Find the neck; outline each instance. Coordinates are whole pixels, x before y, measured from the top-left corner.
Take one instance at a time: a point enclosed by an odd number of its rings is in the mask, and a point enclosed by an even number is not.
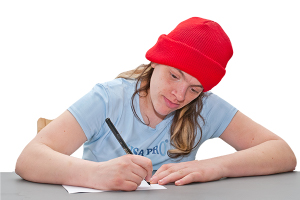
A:
[[[157,127],[155,126],[160,123],[166,116],[161,115],[155,111],[151,100],[150,93],[150,92],[148,88],[148,94],[145,92],[141,92],[139,97],[140,107],[140,111],[144,121],[149,127],[153,128]],[[142,82],[141,85],[142,87]]]

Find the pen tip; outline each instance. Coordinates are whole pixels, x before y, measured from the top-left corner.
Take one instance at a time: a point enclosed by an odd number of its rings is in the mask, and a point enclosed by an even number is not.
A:
[[[150,182],[146,182],[148,183],[149,186],[150,184]]]

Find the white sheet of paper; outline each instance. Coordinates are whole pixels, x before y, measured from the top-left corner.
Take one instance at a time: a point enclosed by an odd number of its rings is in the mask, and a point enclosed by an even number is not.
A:
[[[62,185],[70,194],[75,193],[84,193],[101,192],[105,192],[105,190],[99,190],[90,188],[80,187],[76,186]],[[158,184],[154,184],[148,185],[146,181],[144,179],[139,187],[138,185],[137,191],[138,190],[150,190],[163,189],[167,189],[167,188],[163,186]]]

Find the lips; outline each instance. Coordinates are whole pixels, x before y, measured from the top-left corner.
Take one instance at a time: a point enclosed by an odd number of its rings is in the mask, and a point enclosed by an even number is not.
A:
[[[181,104],[172,103],[169,99],[168,100],[165,96],[164,99],[166,103],[167,107],[171,108],[169,109],[174,109],[179,107],[180,105]]]

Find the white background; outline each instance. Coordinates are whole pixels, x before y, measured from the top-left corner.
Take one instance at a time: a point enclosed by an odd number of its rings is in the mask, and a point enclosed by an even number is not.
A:
[[[213,20],[219,23],[229,36],[233,44],[234,54],[227,67],[227,73],[219,85],[212,90],[248,116],[277,134],[289,143],[296,155],[300,156],[299,129],[300,97],[299,93],[300,43],[300,16],[297,1],[269,1],[265,0],[253,1],[207,0],[137,1],[98,1],[30,0],[24,1],[2,0],[0,4],[0,92],[1,96],[0,109],[0,172],[14,171],[16,161],[23,148],[36,134],[36,122],[39,117],[55,118],[63,112],[73,103],[87,92],[97,83],[114,79],[120,72],[134,68],[143,63],[148,63],[144,56],[147,50],[153,46],[160,34],[167,34],[180,22],[193,16],[197,16]],[[219,139],[214,139],[204,143],[196,156],[200,159],[231,153],[235,151]],[[81,157],[81,148],[72,156]]]

